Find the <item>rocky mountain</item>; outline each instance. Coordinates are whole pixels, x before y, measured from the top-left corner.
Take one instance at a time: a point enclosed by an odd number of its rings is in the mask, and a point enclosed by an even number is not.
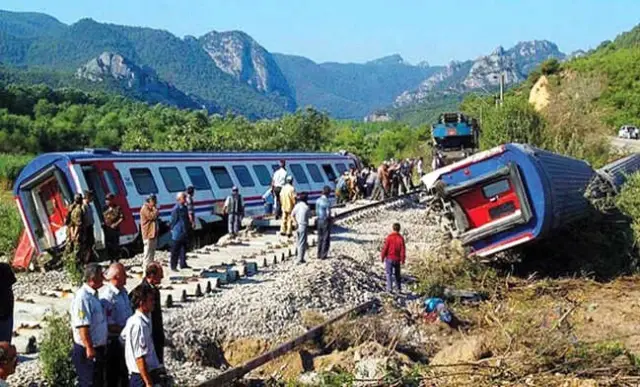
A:
[[[110,83],[122,88],[122,94],[153,104],[160,103],[185,108],[199,109],[206,106],[195,100],[173,86],[161,80],[152,69],[140,67],[116,53],[106,52],[91,60],[76,70],[75,78],[91,82]]]
[[[452,62],[443,69],[423,81],[416,89],[403,92],[395,99],[395,106],[401,106],[420,102],[433,93],[463,93],[475,90],[494,90],[498,87],[501,75],[505,76],[505,86],[512,86],[524,80],[531,71],[546,59],[555,58],[562,60],[566,57],[553,42],[544,41],[537,41],[521,42],[507,50],[500,46],[488,55],[480,57],[473,61],[459,62]]]
[[[335,118],[355,118],[360,119],[379,108],[383,108],[392,104],[397,96],[407,89],[415,89],[423,80],[442,68],[438,66],[431,67],[423,65],[417,66],[409,65],[400,55],[393,55],[371,61],[363,64],[353,63],[337,63],[331,62],[317,63],[307,58],[293,55],[274,54],[277,63],[293,89],[298,106],[311,105],[329,113]]]
[[[247,84],[261,93],[277,95],[284,100],[286,110],[293,110],[297,107],[290,87],[272,55],[252,38],[244,32],[239,31],[219,32],[213,31],[199,38],[200,44],[215,63],[217,67],[237,80]]]

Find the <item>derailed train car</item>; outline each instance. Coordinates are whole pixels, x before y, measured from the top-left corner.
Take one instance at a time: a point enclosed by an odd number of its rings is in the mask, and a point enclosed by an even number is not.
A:
[[[615,191],[624,181],[624,175],[640,170],[640,156],[634,155],[612,164],[596,172],[584,161],[546,151],[522,144],[506,144],[486,151],[481,152],[461,161],[432,172],[423,178],[424,185],[438,194],[445,204],[445,213],[450,219],[452,234],[468,247],[472,255],[486,257],[522,244],[548,236],[552,231],[588,215],[591,203],[584,194],[597,177],[611,186],[611,191]]]
[[[185,190],[187,186],[193,185],[195,189],[196,232],[207,234],[211,226],[221,220],[221,210],[225,197],[230,194],[233,186],[237,186],[244,199],[246,216],[259,217],[265,214],[262,197],[271,184],[271,174],[278,168],[279,160],[285,160],[298,192],[308,192],[310,204],[316,201],[325,185],[332,186],[339,175],[360,162],[356,157],[347,153],[257,152],[216,153],[194,152],[116,152],[98,149],[88,149],[84,151],[51,153],[38,156],[25,167],[14,184],[14,195],[25,229],[13,262],[27,262],[19,266],[26,267],[31,255],[47,252],[55,255],[64,248],[66,241],[65,216],[74,194],[90,189],[96,193],[91,214],[94,219],[94,232],[97,250],[104,248],[104,233],[102,227],[102,209],[106,193],[114,193],[116,202],[123,210],[124,220],[120,227],[120,245],[130,252],[140,248],[139,211],[149,194],[157,195],[161,219],[168,222],[177,193]]]

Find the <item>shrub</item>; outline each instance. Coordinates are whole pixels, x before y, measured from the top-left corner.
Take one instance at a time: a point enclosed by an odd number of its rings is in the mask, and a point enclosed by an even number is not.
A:
[[[7,190],[11,189],[14,181],[22,170],[33,157],[32,155],[20,155],[0,154],[0,190]]]
[[[16,245],[23,229],[23,224],[15,205],[12,200],[3,200],[0,194],[0,219],[2,219],[2,225],[0,225],[0,256],[5,255],[10,256]]]
[[[628,178],[626,183],[616,198],[616,205],[623,213],[631,218],[632,227],[636,241],[640,241],[640,173],[635,173]]]
[[[42,370],[45,378],[52,386],[63,387],[74,387],[76,374],[71,360],[72,342],[72,334],[70,328],[70,320],[68,314],[53,314],[46,317],[46,326],[40,348],[40,359],[42,366]]]
[[[78,286],[82,284],[83,276],[83,265],[78,261],[77,256],[77,250],[66,250],[62,257],[63,267],[69,279],[74,286]]]

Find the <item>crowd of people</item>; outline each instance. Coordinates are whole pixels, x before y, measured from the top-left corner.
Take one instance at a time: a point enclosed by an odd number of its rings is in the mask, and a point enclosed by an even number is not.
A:
[[[336,196],[338,203],[343,203],[360,199],[382,200],[391,197],[407,193],[415,188],[415,179],[424,175],[423,158],[418,158],[410,159],[408,158],[404,160],[397,160],[393,159],[382,162],[377,168],[373,165],[366,166],[359,170],[354,167],[349,170],[344,172],[338,179],[336,186]]]

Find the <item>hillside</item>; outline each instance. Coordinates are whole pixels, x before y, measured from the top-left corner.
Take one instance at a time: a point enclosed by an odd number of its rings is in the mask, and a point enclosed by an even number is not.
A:
[[[181,39],[165,31],[148,28],[131,27],[100,23],[89,19],[83,19],[69,26],[57,24],[51,20],[40,29],[38,20],[46,16],[38,14],[17,14],[12,12],[0,11],[0,56],[5,64],[20,66],[33,66],[56,71],[73,72],[88,61],[99,56],[105,51],[118,53],[140,66],[153,69],[158,76],[182,91],[203,100],[211,111],[216,111],[219,105],[220,112],[233,111],[251,118],[279,116],[288,110],[278,98],[260,93],[246,84],[237,81],[231,76],[218,68],[196,39],[192,37]]]
[[[423,80],[441,68],[407,65],[400,56],[390,56],[362,64],[350,63],[317,63],[304,57],[291,55],[274,54],[275,59],[294,91],[297,103],[301,106],[312,105],[328,113],[337,118],[350,118],[361,119],[371,111],[391,105],[396,97],[407,89],[414,88]]]

